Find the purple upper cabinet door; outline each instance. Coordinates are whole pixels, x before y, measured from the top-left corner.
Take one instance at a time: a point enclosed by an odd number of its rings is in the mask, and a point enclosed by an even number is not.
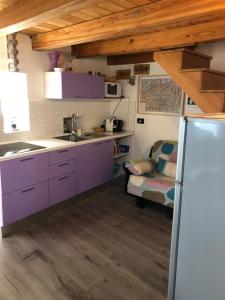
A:
[[[2,215],[1,226],[7,225],[21,219],[47,208],[49,204],[48,199],[48,180],[37,185],[31,186],[27,188],[11,193],[5,194],[7,195],[2,195]]]
[[[100,76],[92,76],[92,81],[93,97],[95,99],[103,99],[104,97],[104,78]]]
[[[2,194],[4,194],[18,190],[46,180],[48,180],[48,153],[41,154],[37,154],[32,156],[28,156],[18,159],[14,159],[7,161],[0,163],[1,180]]]
[[[77,98],[81,98],[87,99],[92,98],[92,86],[91,84],[92,76],[87,74],[81,74],[70,72],[63,72],[62,75],[62,98],[68,98],[72,99]]]

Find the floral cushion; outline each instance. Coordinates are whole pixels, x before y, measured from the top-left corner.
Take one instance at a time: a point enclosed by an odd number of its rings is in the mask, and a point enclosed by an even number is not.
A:
[[[140,176],[130,175],[128,184],[127,189],[128,193],[130,193],[143,198],[162,204],[168,206],[173,207],[174,196],[175,190],[175,179],[158,173],[149,173],[144,176]]]

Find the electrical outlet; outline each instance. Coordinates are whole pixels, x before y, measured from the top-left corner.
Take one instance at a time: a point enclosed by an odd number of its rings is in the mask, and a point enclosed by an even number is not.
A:
[[[137,118],[137,123],[140,124],[144,124],[144,118]]]

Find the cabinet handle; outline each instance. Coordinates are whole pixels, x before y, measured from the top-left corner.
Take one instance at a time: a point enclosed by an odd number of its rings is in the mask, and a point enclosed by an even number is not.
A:
[[[32,157],[28,158],[25,158],[20,160],[20,162],[22,162],[29,161],[35,159]]]
[[[96,146],[104,144],[101,142],[93,144]]]
[[[60,167],[68,165],[68,163],[61,163],[63,164],[59,164],[58,167]]]
[[[59,181],[64,180],[68,178],[69,178],[68,174],[67,176],[62,177],[57,180]]]
[[[62,150],[58,151],[58,153],[64,153],[70,151],[67,149]]]
[[[34,187],[26,189],[22,191],[21,192],[21,193],[25,193],[31,191],[35,189]]]

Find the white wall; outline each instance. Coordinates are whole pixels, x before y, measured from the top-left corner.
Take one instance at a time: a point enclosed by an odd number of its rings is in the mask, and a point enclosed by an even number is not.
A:
[[[124,91],[124,96],[126,97],[121,104],[116,114],[118,118],[125,119],[127,127],[135,131],[135,139],[133,157],[144,157],[148,156],[150,148],[155,141],[161,139],[168,139],[177,140],[179,131],[179,117],[166,115],[142,114],[137,114],[138,81],[138,76],[136,76],[136,82],[135,86],[128,85],[128,81],[123,81]],[[222,71],[225,71],[225,42],[219,42],[215,43],[201,45],[195,50],[214,57],[211,63],[211,68]],[[167,73],[156,63],[150,63],[150,75],[162,75]],[[115,74],[117,69],[131,69],[133,72],[133,65],[126,65],[124,66],[115,66],[111,67],[112,74]],[[145,124],[143,125],[135,123],[138,117],[144,118]],[[114,100],[111,105],[111,112],[116,104]]]
[[[147,157],[149,153],[151,147],[154,142],[159,139],[170,139],[174,140],[178,139],[178,135],[179,117],[175,116],[168,115],[141,114],[137,114],[138,83],[139,78],[136,75],[136,82],[135,86],[129,85],[128,81],[123,81],[125,99],[122,102],[116,114],[118,118],[120,118],[126,121],[126,127],[127,127],[135,131],[135,137],[134,146],[133,157]],[[150,75],[166,75],[165,71],[156,63],[150,63]],[[118,69],[127,68],[131,68],[133,72],[133,65],[128,65],[124,66],[116,66],[112,67],[112,74]],[[135,123],[138,117],[144,118],[144,125]],[[114,101],[111,106],[111,111],[115,106]]]
[[[204,54],[212,56],[213,58],[211,62],[211,69],[214,69],[220,71],[225,71],[225,41],[221,41],[221,42],[212,43],[208,44],[199,45],[196,50]]]

